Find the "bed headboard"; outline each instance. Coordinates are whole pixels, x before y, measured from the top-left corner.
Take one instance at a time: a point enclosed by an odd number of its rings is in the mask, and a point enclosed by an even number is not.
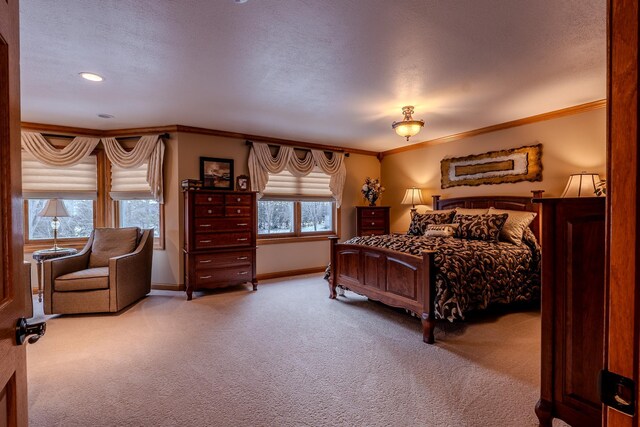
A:
[[[493,207],[499,209],[536,212],[538,214],[534,220],[530,225],[530,227],[540,245],[542,245],[541,234],[541,222],[542,220],[540,210],[541,205],[536,203],[532,203],[532,198],[541,198],[543,190],[532,191],[532,196],[527,197],[515,196],[478,196],[441,199],[439,195],[432,196],[433,202],[433,209],[438,210],[459,208],[486,208]]]

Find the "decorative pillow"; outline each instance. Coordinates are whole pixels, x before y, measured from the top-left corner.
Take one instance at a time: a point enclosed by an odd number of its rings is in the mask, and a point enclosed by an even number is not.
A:
[[[524,231],[529,226],[538,213],[526,211],[502,210],[491,207],[489,210],[489,214],[508,214],[508,217],[499,235],[500,240],[512,243],[517,245],[521,245]]]
[[[89,268],[108,267],[110,258],[130,253],[135,250],[138,238],[138,227],[129,227],[127,228],[96,228],[94,232],[94,237],[89,260]]]
[[[416,213],[412,218],[409,229],[407,233],[408,235],[421,236],[425,234],[426,229],[429,224],[447,224],[452,222],[452,219],[455,212],[454,210],[443,210],[441,211],[430,211],[423,214]]]
[[[454,235],[457,228],[459,224],[427,224],[427,229],[424,234],[425,236],[444,237],[450,237]]]
[[[508,214],[490,215],[492,214],[474,215],[456,215],[454,221],[458,226],[456,233],[456,237],[467,239],[483,240],[490,241],[498,241],[499,234],[507,219]]]

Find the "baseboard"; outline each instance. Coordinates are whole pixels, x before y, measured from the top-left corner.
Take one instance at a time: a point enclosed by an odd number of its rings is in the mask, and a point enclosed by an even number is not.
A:
[[[185,290],[184,285],[178,284],[168,284],[156,283],[152,283],[151,286],[152,289],[157,290],[179,291],[183,291]]]
[[[293,270],[282,271],[269,273],[257,274],[257,280],[265,280],[278,278],[292,276],[317,273],[324,272],[326,268],[326,264],[325,266],[314,267],[310,268]]]

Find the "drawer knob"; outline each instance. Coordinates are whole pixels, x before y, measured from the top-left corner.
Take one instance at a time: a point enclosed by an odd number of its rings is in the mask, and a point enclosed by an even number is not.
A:
[[[201,240],[200,243],[211,243],[211,240]]]
[[[244,226],[246,226],[249,224],[245,223],[240,223],[236,225],[240,227]]]
[[[247,238],[238,238],[237,241],[246,241],[249,239]]]
[[[239,196],[237,199],[237,202],[240,202],[241,200],[241,199]]]
[[[212,212],[212,210],[209,209],[208,212],[210,215]]]
[[[236,274],[241,275],[246,275],[249,273],[245,271],[243,272],[239,272]]]
[[[200,227],[206,228],[211,227],[211,224],[201,224]]]
[[[207,200],[209,201],[212,201],[212,198],[210,197],[209,196]]]
[[[249,258],[247,256],[243,256],[241,257],[237,257],[237,260],[245,260]]]
[[[200,279],[209,279],[213,276],[210,275],[206,275],[208,276],[201,276]]]
[[[237,209],[237,213],[240,214],[241,212],[241,210],[239,209]]]
[[[371,222],[372,227],[374,224],[375,226],[375,222]]]
[[[210,263],[213,261],[211,260],[201,260],[200,263],[206,263],[204,264],[208,263]]]

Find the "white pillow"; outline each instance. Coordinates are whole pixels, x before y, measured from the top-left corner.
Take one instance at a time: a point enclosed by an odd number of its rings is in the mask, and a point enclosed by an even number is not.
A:
[[[458,224],[431,224],[427,226],[427,229],[424,234],[425,236],[442,237],[450,237],[454,235]]]
[[[518,245],[522,245],[522,239],[525,228],[529,226],[538,213],[527,211],[503,210],[491,207],[489,210],[489,214],[509,214],[506,221],[500,232],[499,240],[509,242]]]

